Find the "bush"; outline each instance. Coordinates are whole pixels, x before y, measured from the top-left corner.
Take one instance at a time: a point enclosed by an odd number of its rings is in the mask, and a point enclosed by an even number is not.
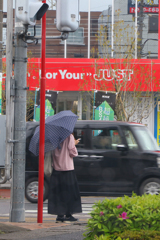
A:
[[[93,211],[91,213],[91,217],[88,221],[87,226],[87,230],[84,236],[86,240],[91,240],[96,239],[100,240],[115,239],[120,240],[124,238],[124,236],[121,236],[121,233],[125,233],[125,231],[134,231],[133,235],[137,233],[135,231],[141,232],[139,230],[152,231],[160,231],[160,195],[149,195],[137,196],[134,193],[131,198],[127,196],[114,199],[106,199],[101,202],[101,201],[96,202],[93,207]],[[147,238],[129,238],[132,239],[147,239]],[[121,238],[116,238],[119,236]],[[149,240],[153,238],[148,238]]]
[[[122,233],[118,234],[114,234],[110,237],[108,236],[100,235],[99,237],[95,236],[94,239],[95,240],[114,240],[112,239],[119,240],[151,240],[152,239],[156,240],[160,240],[160,231],[140,230],[142,231],[126,231]]]
[[[160,231],[143,230],[138,231],[126,231],[120,234],[119,233],[119,238],[117,234],[114,235],[117,235],[116,239],[119,240],[128,240],[126,239],[131,240],[152,240],[150,239],[158,240],[158,239],[160,240]]]

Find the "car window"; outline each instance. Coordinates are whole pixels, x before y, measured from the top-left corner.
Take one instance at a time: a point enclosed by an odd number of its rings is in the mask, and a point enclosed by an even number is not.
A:
[[[80,137],[80,141],[76,147],[79,148],[84,148],[84,130],[82,129],[74,129],[74,134],[73,132],[75,139],[79,139]]]
[[[92,148],[95,149],[116,149],[117,145],[122,143],[122,141],[119,133],[117,129],[96,129],[92,130]]]
[[[110,134],[112,141],[111,139],[112,143],[112,148],[115,149],[116,149],[118,144],[122,144],[122,141],[119,133],[117,129],[112,130],[111,128],[109,131],[109,135]]]
[[[135,150],[138,149],[138,145],[131,131],[132,130],[130,130],[126,128],[124,128],[124,132],[125,136],[129,149],[130,149],[134,150],[135,148]]]
[[[132,126],[132,130],[133,130],[135,135],[139,142],[143,150],[155,151],[159,151],[160,150],[155,139],[154,138],[152,134],[147,127],[143,126]]]

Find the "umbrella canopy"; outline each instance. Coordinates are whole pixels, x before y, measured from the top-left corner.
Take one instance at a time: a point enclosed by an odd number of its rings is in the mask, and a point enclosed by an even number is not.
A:
[[[60,147],[60,143],[62,142],[73,132],[75,124],[78,118],[79,117],[69,110],[65,111],[62,111],[52,116],[47,117],[45,121],[45,152],[47,152],[55,149],[58,147]],[[34,154],[37,156],[39,155],[39,133],[40,129],[39,125],[36,129],[34,134],[30,141],[29,150]]]

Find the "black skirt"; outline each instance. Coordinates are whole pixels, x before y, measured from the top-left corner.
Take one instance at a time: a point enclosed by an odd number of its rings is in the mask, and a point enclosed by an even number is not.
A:
[[[82,212],[81,201],[78,183],[77,180],[74,170],[68,171],[57,171],[53,169],[53,171],[50,180],[50,185],[48,203],[48,213],[51,214],[62,215],[78,213]]]

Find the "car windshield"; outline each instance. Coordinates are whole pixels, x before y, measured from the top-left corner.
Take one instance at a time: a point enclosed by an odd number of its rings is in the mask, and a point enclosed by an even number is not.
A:
[[[132,128],[136,136],[140,143],[143,150],[158,151],[160,151],[160,150],[155,139],[151,133],[147,128],[148,127],[142,126],[132,126]]]

